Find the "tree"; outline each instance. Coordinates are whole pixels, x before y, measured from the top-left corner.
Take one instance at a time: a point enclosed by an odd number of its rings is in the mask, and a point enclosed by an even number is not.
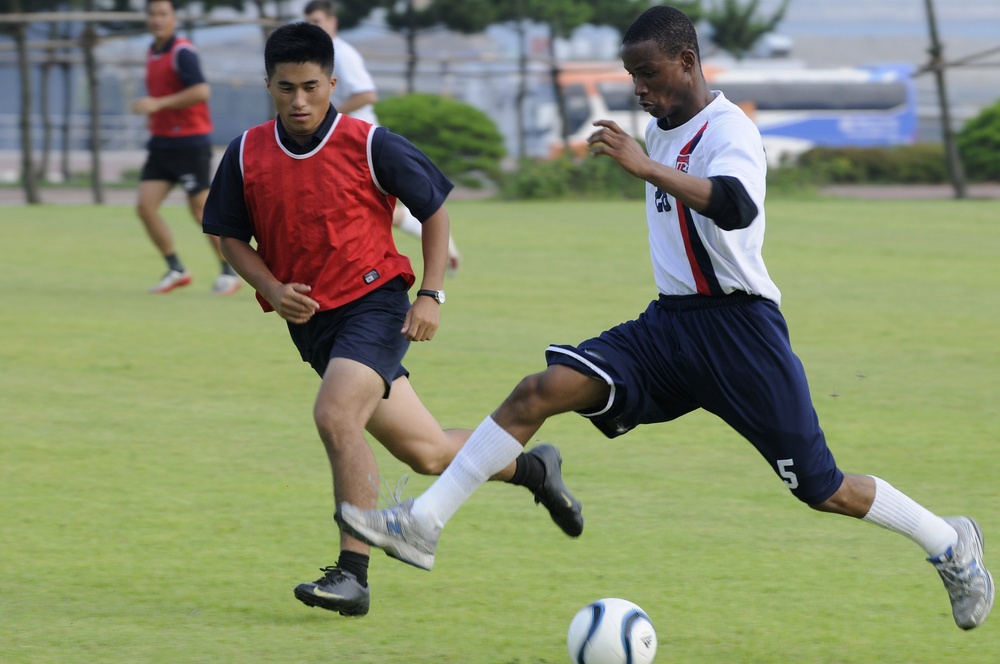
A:
[[[568,0],[544,2],[539,8],[541,10],[535,19],[548,23],[550,33],[549,45],[549,59],[551,79],[558,117],[560,121],[562,142],[565,150],[569,149],[568,137],[569,132],[566,114],[565,98],[560,82],[560,68],[555,49],[555,42],[557,37],[569,37],[574,29],[590,20],[593,10],[586,1]]]
[[[403,35],[407,45],[406,93],[414,93],[417,64],[418,60],[416,42],[419,32],[439,23],[440,19],[433,0],[346,0],[342,0],[338,12],[338,25],[340,29],[348,29],[356,26],[377,8],[386,9],[385,20],[390,29]],[[486,5],[476,0],[470,0],[469,5]]]
[[[265,42],[275,28],[282,14],[282,8],[285,0],[277,0],[271,4],[267,0],[202,0],[200,4],[204,15],[209,15],[215,8],[230,8],[240,12],[246,11],[247,5],[251,5],[256,9],[258,18],[262,20],[261,25],[262,37]],[[193,3],[193,0],[179,0],[179,5],[183,7]],[[275,7],[275,14],[271,15],[268,9],[269,3]],[[130,0],[112,0],[116,2],[126,2]]]
[[[704,13],[704,19],[712,28],[711,41],[723,50],[728,52],[738,59],[742,59],[765,34],[772,32],[783,19],[790,0],[784,0],[774,15],[769,18],[757,17],[757,11],[761,0],[750,0],[745,6],[741,6],[740,0],[722,0],[722,6],[713,6]]]
[[[525,39],[525,32],[527,21],[532,20],[548,24],[550,30],[549,49],[549,58],[553,89],[559,116],[565,138],[565,106],[561,88],[558,83],[560,69],[554,51],[556,36],[568,36],[575,28],[589,20],[593,13],[589,0],[494,0],[495,20],[512,23],[519,37],[519,55],[518,59],[519,81],[515,99],[517,133],[518,137],[518,157],[522,157],[526,154],[523,105],[527,96],[528,66],[528,54]]]
[[[957,144],[962,161],[970,173],[975,174],[975,180],[1000,181],[1000,101],[982,110],[979,115],[967,122],[957,137]]]
[[[32,102],[31,81],[31,72],[28,54],[27,37],[27,23],[18,23],[13,26],[13,34],[17,49],[19,68],[21,102],[20,107],[20,126],[22,155],[22,180],[26,201],[30,204],[36,204],[41,202],[38,191],[33,160],[33,150],[30,119]],[[22,10],[18,0],[11,0],[11,9],[14,14]]]
[[[588,0],[586,4],[592,8],[592,22],[617,28],[623,34],[639,15],[652,6],[662,4],[653,0]],[[685,13],[691,21],[697,23],[703,16],[701,0],[673,0],[670,4]]]
[[[52,124],[49,112],[49,86],[51,71],[56,59],[56,49],[53,45],[45,48],[46,55],[40,67],[40,79],[39,83],[40,93],[39,105],[42,121],[42,144],[41,157],[37,169],[37,177],[43,181],[49,171],[49,159],[52,142]],[[51,22],[48,27],[48,35],[50,42],[54,43],[58,36],[58,23]]]
[[[479,186],[482,175],[496,182],[500,179],[500,161],[505,153],[503,139],[492,120],[483,112],[465,103],[435,95],[413,94],[378,101],[375,111],[383,123],[394,131],[404,135],[418,147],[451,179],[467,186]]]
[[[90,125],[91,185],[94,202],[100,204],[104,203],[104,196],[102,176],[101,147],[100,111],[98,69],[95,51],[98,40],[97,31],[93,21],[87,21],[81,39],[81,44],[84,54],[84,63],[89,94]],[[85,0],[84,5],[86,11],[94,11],[94,0]]]

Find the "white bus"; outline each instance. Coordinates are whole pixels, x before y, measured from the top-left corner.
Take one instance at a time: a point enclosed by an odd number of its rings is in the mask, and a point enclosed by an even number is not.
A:
[[[740,105],[759,127],[770,162],[775,165],[787,156],[794,156],[813,147],[881,146],[910,144],[915,141],[917,126],[916,99],[912,65],[893,65],[824,69],[794,68],[720,68],[705,64],[704,71],[711,87],[722,91],[732,101]],[[622,69],[600,66],[568,66],[561,72],[560,81],[564,96],[570,148],[578,152],[583,150],[594,120],[611,119],[640,139],[650,118],[637,104],[630,78]],[[553,155],[563,147],[557,135],[551,138]]]

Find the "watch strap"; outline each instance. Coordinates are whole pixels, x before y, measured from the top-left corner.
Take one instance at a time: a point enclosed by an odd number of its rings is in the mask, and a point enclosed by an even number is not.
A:
[[[439,291],[435,290],[423,289],[417,290],[417,296],[426,296],[438,301],[440,300]]]

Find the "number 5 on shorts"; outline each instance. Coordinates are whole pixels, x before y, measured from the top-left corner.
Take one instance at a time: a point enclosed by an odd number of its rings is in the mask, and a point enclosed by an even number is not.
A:
[[[796,474],[788,469],[793,465],[794,461],[793,459],[783,459],[776,461],[778,472],[790,489],[794,489],[798,487],[798,480]]]

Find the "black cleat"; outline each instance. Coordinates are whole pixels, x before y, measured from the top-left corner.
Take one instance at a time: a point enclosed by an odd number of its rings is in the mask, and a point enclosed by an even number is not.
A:
[[[345,616],[363,616],[369,612],[370,596],[369,588],[360,584],[354,574],[333,566],[322,568],[324,576],[314,582],[299,584],[294,591],[296,598],[310,607],[318,607],[332,611],[336,611]]]
[[[568,536],[577,537],[582,533],[584,525],[581,504],[569,492],[562,480],[561,471],[562,456],[554,445],[543,444],[535,447],[526,453],[539,459],[545,468],[545,478],[542,484],[534,494],[536,504],[541,503],[547,508],[553,520]]]

